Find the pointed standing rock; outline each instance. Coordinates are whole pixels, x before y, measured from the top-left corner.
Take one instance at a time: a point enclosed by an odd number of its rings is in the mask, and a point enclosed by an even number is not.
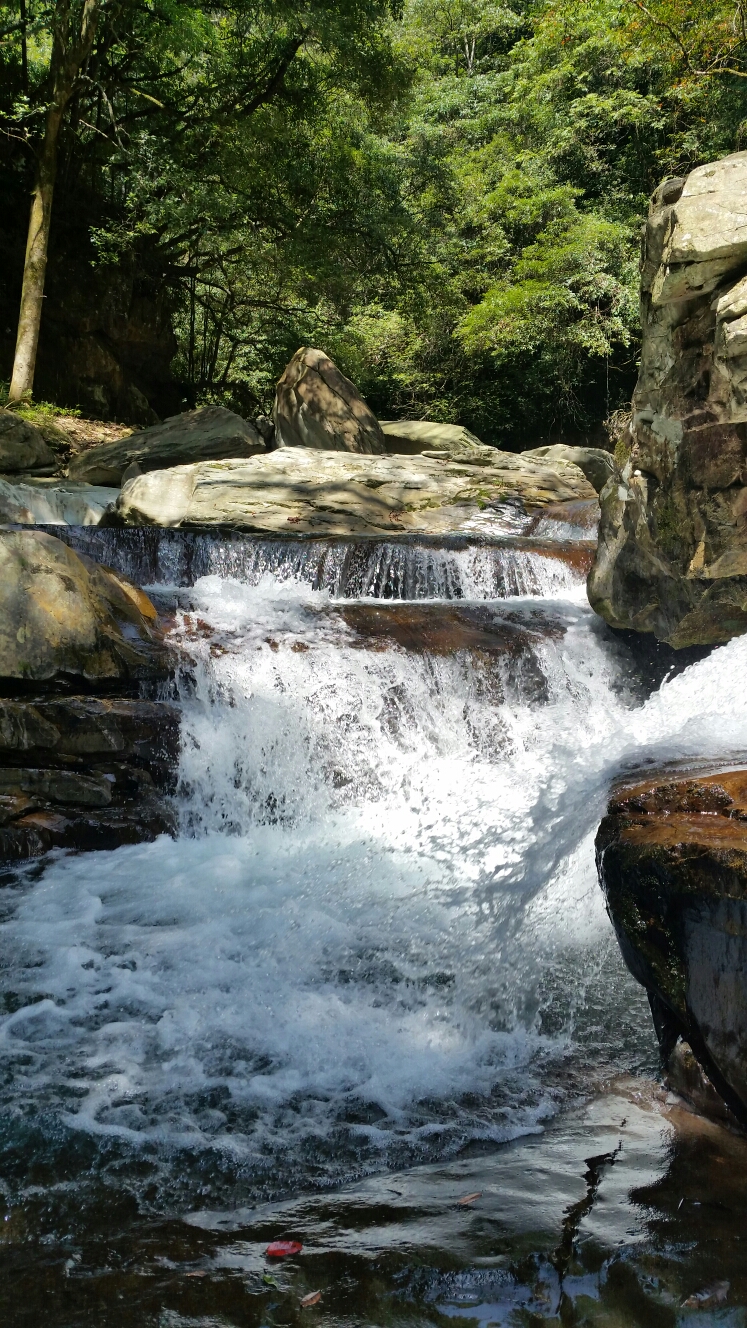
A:
[[[380,425],[353,385],[323,351],[303,346],[293,356],[277,385],[274,412],[276,445],[280,447],[303,447],[363,454],[385,454],[387,449]]]

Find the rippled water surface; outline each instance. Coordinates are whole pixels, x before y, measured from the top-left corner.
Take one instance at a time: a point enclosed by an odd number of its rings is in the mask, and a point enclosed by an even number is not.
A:
[[[319,577],[319,549],[249,552],[237,569],[155,589],[173,617],[183,715],[179,837],[104,853],[56,857],[6,876],[0,926],[3,1079],[0,1089],[0,1171],[7,1201],[6,1246],[19,1291],[47,1248],[52,1279],[50,1322],[281,1323],[296,1314],[301,1272],[284,1273],[274,1320],[262,1301],[223,1305],[214,1283],[243,1277],[247,1295],[264,1295],[258,1250],[267,1233],[296,1226],[298,1197],[316,1248],[323,1232],[371,1227],[355,1258],[373,1259],[383,1185],[417,1195],[389,1219],[404,1230],[402,1249],[430,1247],[420,1281],[400,1248],[383,1292],[363,1291],[342,1236],[319,1268],[355,1281],[352,1317],[460,1318],[486,1288],[437,1280],[488,1258],[508,1159],[526,1158],[525,1215],[515,1194],[481,1322],[531,1323],[559,1310],[564,1212],[589,1194],[583,1134],[623,1129],[611,1119],[579,1126],[581,1102],[604,1098],[611,1073],[655,1074],[656,1060],[645,1000],[622,966],[596,882],[592,841],[612,776],[644,762],[747,750],[744,639],[665,677],[670,661],[615,638],[586,606],[580,558],[518,547],[380,552],[375,576]],[[211,1303],[145,1302],[141,1321],[117,1305],[118,1273],[96,1283],[90,1259],[126,1266],[172,1267],[213,1287]],[[628,1088],[649,1186],[671,1165],[674,1134],[657,1097],[642,1104]],[[488,1171],[497,1197],[489,1219],[469,1208],[467,1245],[432,1217],[447,1182],[483,1191]],[[231,1247],[222,1215],[239,1211],[242,1230],[266,1215],[249,1257],[192,1268],[212,1242]],[[560,1181],[540,1223],[531,1217],[555,1148]],[[662,1292],[656,1312],[673,1324],[676,1304]],[[326,1217],[321,1193],[341,1193]],[[8,1312],[27,1322],[17,1297]],[[536,1299],[549,1277],[546,1306]]]

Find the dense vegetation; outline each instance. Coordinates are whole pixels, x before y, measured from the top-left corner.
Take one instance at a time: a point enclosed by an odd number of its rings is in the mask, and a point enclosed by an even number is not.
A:
[[[638,235],[648,196],[660,178],[747,145],[747,46],[743,0],[506,0],[295,0],[101,0],[95,42],[70,100],[62,133],[53,225],[73,216],[85,231],[86,263],[145,263],[168,293],[179,347],[173,370],[197,400],[219,399],[248,414],[269,407],[275,378],[299,343],[323,345],[360,386],[379,414],[459,419],[487,440],[515,447],[551,433],[586,432],[627,400],[636,373]],[[0,163],[4,204],[22,234],[26,221],[16,203],[28,191],[49,97],[49,53],[63,13],[74,27],[82,0],[17,0],[0,6]]]

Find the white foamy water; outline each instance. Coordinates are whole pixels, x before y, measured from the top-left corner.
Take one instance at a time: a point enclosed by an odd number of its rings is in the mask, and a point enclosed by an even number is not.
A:
[[[274,1190],[335,1181],[375,1166],[448,1155],[472,1139],[505,1139],[535,1128],[556,1108],[563,1067],[649,1057],[652,1044],[642,996],[622,968],[596,883],[592,839],[613,773],[651,758],[715,755],[747,746],[746,639],[738,640],[676,677],[642,704],[627,684],[626,658],[581,600],[576,577],[559,596],[464,606],[465,622],[483,635],[450,638],[449,650],[394,645],[377,618],[374,638],[325,591],[265,573],[256,585],[209,575],[191,589],[176,632],[192,658],[181,681],[184,703],[180,838],[101,853],[58,858],[6,890],[0,936],[0,980],[8,1011],[0,1025],[7,1074],[1,1098],[7,1138],[32,1118],[52,1137],[86,1136],[106,1155],[150,1157],[163,1193]],[[434,627],[452,607],[435,601],[416,622]]]

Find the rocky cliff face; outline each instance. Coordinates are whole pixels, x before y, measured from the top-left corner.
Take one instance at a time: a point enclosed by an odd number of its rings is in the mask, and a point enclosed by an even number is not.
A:
[[[170,368],[177,349],[172,322],[172,298],[156,262],[147,252],[124,258],[116,264],[98,264],[88,236],[88,217],[85,225],[59,226],[52,236],[34,389],[34,398],[80,407],[96,419],[116,419],[142,428],[183,408],[182,392]],[[23,199],[24,227],[12,226],[14,243],[0,225],[0,377],[9,380],[14,351],[28,203]]]
[[[643,341],[640,373],[633,400],[633,415],[620,474],[609,480],[602,493],[598,556],[588,582],[591,605],[612,625],[651,633],[675,646],[723,642],[747,630],[747,152],[695,169],[686,179],[666,179],[653,196],[644,233],[641,272]]]

